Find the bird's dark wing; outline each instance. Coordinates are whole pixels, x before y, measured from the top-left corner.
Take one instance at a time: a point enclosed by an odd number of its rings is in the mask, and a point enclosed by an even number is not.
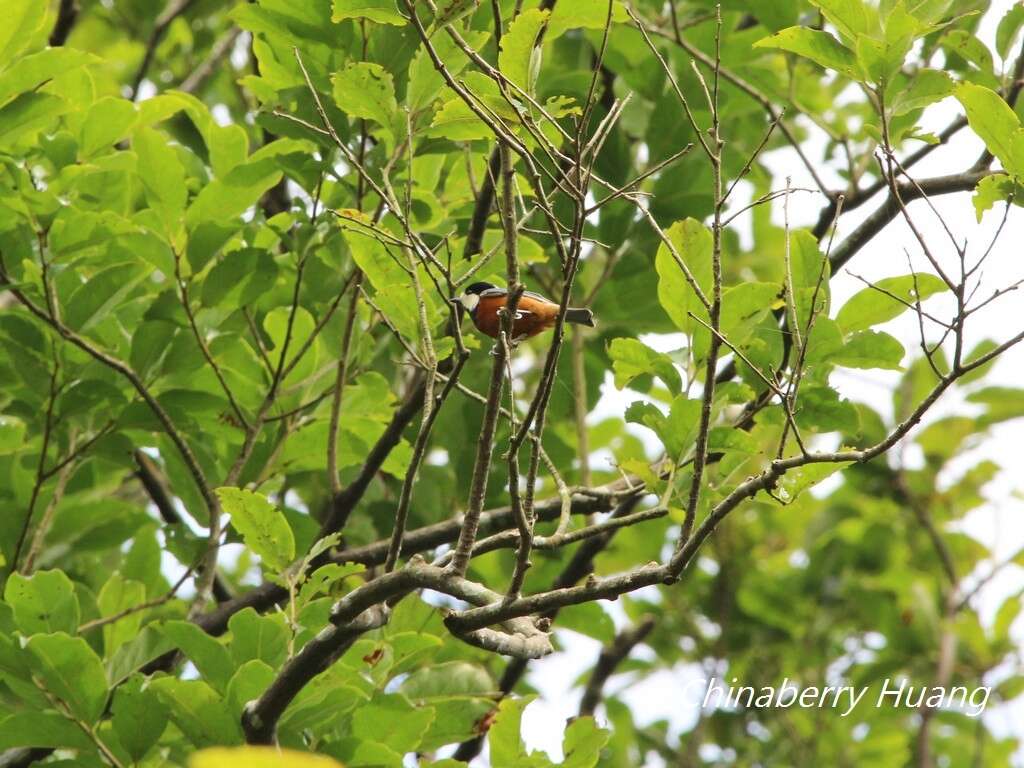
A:
[[[530,291],[524,291],[523,296],[532,298],[538,301],[548,304],[554,304],[551,300],[544,296],[534,292]]]
[[[505,288],[497,287],[493,287],[485,290],[478,294],[480,298],[485,298],[502,297],[507,296],[507,291]]]

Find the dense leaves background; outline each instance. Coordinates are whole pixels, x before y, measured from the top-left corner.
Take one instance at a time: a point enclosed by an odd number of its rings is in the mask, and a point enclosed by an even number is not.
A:
[[[522,474],[538,462],[536,544],[521,593],[546,600],[485,623],[543,644],[553,618],[555,651],[579,632],[607,646],[564,738],[564,766],[704,765],[1008,765],[1019,743],[960,711],[862,707],[847,719],[816,709],[707,710],[680,736],[661,722],[643,724],[602,685],[612,673],[634,682],[686,664],[751,684],[870,684],[901,675],[917,685],[993,683],[993,702],[1013,701],[1024,688],[1012,627],[1021,605],[1014,594],[983,624],[971,590],[1008,565],[957,528],[1001,467],[987,461],[942,484],[937,478],[993,425],[1022,416],[1023,391],[988,384],[989,361],[1013,344],[1021,328],[965,348],[963,326],[1006,286],[978,284],[984,259],[1016,258],[1015,247],[948,239],[920,197],[973,189],[977,217],[1017,216],[1024,162],[1020,4],[1001,18],[993,51],[974,34],[990,6],[982,0],[761,0],[738,3],[577,0],[415,3],[418,25],[394,0],[170,0],[164,7],[142,0],[4,0],[0,45],[0,545],[4,582],[0,621],[0,763],[80,765],[396,765],[471,758],[485,745],[491,766],[552,765],[523,745],[520,718],[531,697],[527,658],[505,658],[438,607],[499,602],[516,567],[517,523],[503,454],[538,391],[551,384],[538,451],[524,434]],[[427,563],[456,542],[469,495],[492,373],[491,342],[469,329],[456,341],[447,297],[472,276],[506,284],[509,213],[523,282],[595,310],[599,328],[570,333],[547,378],[548,335],[513,351],[514,400],[503,394],[480,535],[507,532],[446,595]],[[899,371],[891,416],[840,396],[829,379],[839,368]],[[635,578],[602,595],[603,577],[666,561],[691,522],[699,528],[678,583],[637,591]],[[925,180],[910,177],[914,164],[960,130],[976,132],[989,150],[974,163]],[[762,161],[773,150],[839,174],[847,188],[788,192]],[[891,262],[888,278],[831,307],[827,278],[860,257]],[[398,571],[429,576],[361,604],[384,568],[399,509],[408,515]],[[926,412],[932,391],[960,391],[968,405],[909,434],[924,462],[885,451]],[[891,219],[904,216],[928,235],[907,240],[909,261],[872,251],[872,240]],[[884,450],[766,473],[773,459],[800,457],[808,449]],[[565,193],[580,146],[597,139],[584,203]],[[514,176],[500,178],[493,123],[502,124],[533,160],[508,152]],[[963,114],[937,136],[921,128],[924,109],[946,99]],[[906,350],[884,324],[917,314],[922,350]],[[789,230],[779,213],[783,205],[820,210],[814,228]],[[248,702],[270,705],[280,688],[290,689],[273,721],[242,718]],[[721,376],[712,398],[704,371],[721,335]],[[602,383],[632,405],[595,413]],[[831,226],[861,205],[872,211],[857,227]],[[719,319],[701,303],[701,294],[722,294]],[[267,740],[267,728],[286,753],[240,744]],[[765,479],[731,504],[729,495],[752,477]],[[570,600],[548,592],[581,584]],[[804,492],[831,475],[828,492]],[[616,608],[596,599],[623,593]]]

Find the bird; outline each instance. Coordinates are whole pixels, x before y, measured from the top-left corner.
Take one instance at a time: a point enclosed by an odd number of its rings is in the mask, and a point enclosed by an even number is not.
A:
[[[469,313],[477,329],[491,338],[497,338],[501,330],[501,316],[507,302],[508,290],[486,282],[474,282],[468,286],[463,294],[450,300]],[[561,306],[536,292],[524,291],[519,299],[512,328],[512,343],[516,344],[551,328],[555,325]],[[565,321],[594,328],[595,324],[592,310],[584,308],[568,308],[565,314]]]

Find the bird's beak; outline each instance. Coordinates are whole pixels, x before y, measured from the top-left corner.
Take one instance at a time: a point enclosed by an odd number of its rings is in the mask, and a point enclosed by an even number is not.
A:
[[[448,299],[448,302],[457,306],[461,305],[461,297],[456,296],[458,297],[452,297]]]

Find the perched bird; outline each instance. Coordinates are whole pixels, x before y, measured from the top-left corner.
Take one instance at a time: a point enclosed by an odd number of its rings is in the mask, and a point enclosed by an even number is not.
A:
[[[506,289],[484,282],[477,282],[468,286],[463,294],[450,300],[460,305],[470,314],[477,329],[488,336],[497,338],[501,329],[501,312],[505,307],[508,293]],[[513,327],[513,344],[536,335],[554,326],[561,306],[536,293],[524,291],[518,302]],[[567,322],[593,327],[595,323],[591,310],[583,308],[568,308],[565,318]]]

